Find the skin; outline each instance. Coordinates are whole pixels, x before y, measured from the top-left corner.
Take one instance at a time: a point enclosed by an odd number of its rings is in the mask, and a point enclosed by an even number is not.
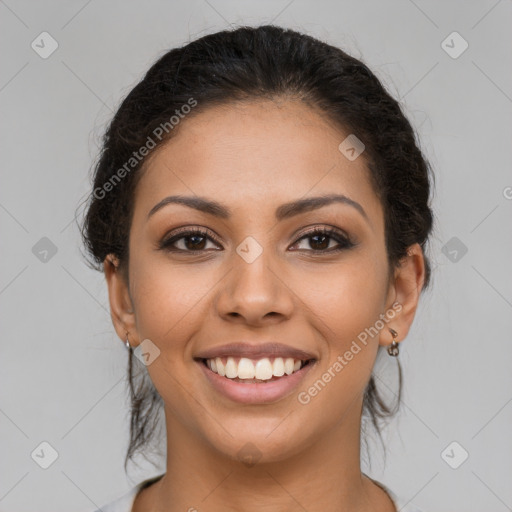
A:
[[[167,434],[167,472],[163,478],[138,494],[132,511],[234,511],[321,511],[395,511],[389,496],[360,471],[360,436],[363,393],[371,375],[379,345],[388,346],[392,341],[389,326],[404,340],[413,321],[424,279],[424,258],[419,244],[412,245],[399,268],[389,269],[386,256],[383,209],[370,183],[364,154],[351,162],[337,148],[348,135],[311,107],[293,100],[258,101],[211,107],[183,122],[175,136],[154,152],[137,187],[129,244],[128,283],[111,254],[104,261],[113,323],[120,338],[135,346],[149,338],[161,353],[146,369],[164,402]],[[193,358],[198,351],[236,341],[259,342],[273,340],[314,353],[318,361],[295,392],[273,403],[248,405],[235,403],[214,390]],[[297,401],[297,392],[309,389],[364,330],[374,324],[397,301],[402,308],[306,406]],[[277,222],[273,211],[285,202],[334,193],[343,194],[362,205],[368,219],[349,204],[336,203]],[[163,197],[179,195],[213,198],[232,211],[232,217],[224,220],[177,203],[165,206],[148,219],[148,213]],[[157,248],[160,242],[181,227],[207,227],[217,239],[200,238],[200,251],[186,238],[173,243],[182,253]],[[326,252],[340,243],[328,237],[325,247],[303,234],[313,228],[331,226],[347,234],[356,244],[339,252]],[[256,239],[264,252],[249,264],[235,250],[248,235]],[[261,453],[258,463],[247,467],[236,454],[250,441]]]

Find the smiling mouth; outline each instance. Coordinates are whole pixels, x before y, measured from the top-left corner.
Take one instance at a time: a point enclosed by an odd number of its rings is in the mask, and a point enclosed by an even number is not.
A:
[[[315,361],[314,359],[303,360],[299,359],[277,357],[256,359],[252,359],[241,357],[218,357],[209,359],[200,359],[203,365],[207,367],[212,372],[233,382],[248,383],[265,383],[272,382],[293,374]]]

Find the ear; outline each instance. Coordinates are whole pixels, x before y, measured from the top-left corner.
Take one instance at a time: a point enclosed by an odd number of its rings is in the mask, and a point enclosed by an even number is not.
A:
[[[132,302],[129,291],[127,274],[120,269],[118,259],[112,254],[108,254],[103,263],[104,272],[107,283],[108,289],[110,308],[112,321],[119,337],[124,343],[128,336],[131,346],[135,347],[139,342],[136,328],[135,315]]]
[[[407,251],[407,255],[400,260],[399,265],[395,270],[394,275],[390,283],[386,305],[386,311],[394,310],[396,314],[380,332],[379,344],[386,347],[392,343],[393,337],[388,328],[394,329],[397,333],[396,341],[400,342],[407,336],[413,321],[419,301],[425,278],[425,266],[424,255],[421,246],[417,243],[410,246]]]

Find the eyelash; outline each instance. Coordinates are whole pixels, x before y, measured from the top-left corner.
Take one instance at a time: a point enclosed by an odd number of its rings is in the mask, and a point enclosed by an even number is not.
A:
[[[322,249],[310,249],[305,251],[320,255],[323,253],[331,254],[340,252],[344,250],[349,249],[355,245],[351,240],[337,230],[332,228],[319,227],[302,234],[293,245],[295,245],[304,239],[311,238],[316,235],[323,235],[336,241],[341,247],[321,250]],[[212,235],[208,231],[198,228],[193,229],[187,229],[181,232],[175,234],[169,238],[164,240],[159,243],[159,248],[171,252],[194,253],[199,253],[207,250],[204,249],[196,250],[191,250],[177,249],[171,245],[182,239],[194,236],[199,236],[203,238],[208,238],[215,243],[217,243]],[[303,252],[303,249],[298,250]]]

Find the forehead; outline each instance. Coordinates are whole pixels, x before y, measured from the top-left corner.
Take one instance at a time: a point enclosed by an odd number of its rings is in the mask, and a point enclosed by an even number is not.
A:
[[[230,205],[234,209],[260,210],[270,206],[272,210],[283,202],[314,195],[340,193],[362,203],[369,216],[382,216],[380,205],[370,183],[366,161],[363,155],[351,161],[337,147],[349,135],[317,111],[300,101],[277,101],[263,100],[210,107],[181,122],[176,135],[157,149],[148,162],[136,191],[136,212],[147,214],[155,204],[167,195],[178,194],[206,196]]]

